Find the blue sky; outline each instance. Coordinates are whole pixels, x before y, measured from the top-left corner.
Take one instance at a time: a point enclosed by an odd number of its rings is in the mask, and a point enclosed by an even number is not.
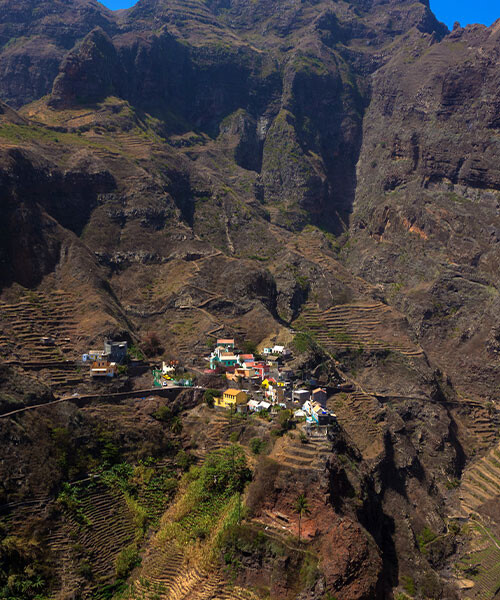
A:
[[[430,0],[431,8],[439,20],[445,22],[447,26],[451,29],[456,20],[463,26],[472,23],[480,23],[490,26],[496,19],[500,18],[500,3],[496,0]]]
[[[430,0],[432,9],[438,18],[440,20],[446,23],[451,30],[454,21],[459,21],[462,26],[472,23],[481,23],[489,25],[498,18],[500,18],[500,3],[496,0]],[[102,0],[105,5],[112,9],[128,8],[136,3],[136,0]]]

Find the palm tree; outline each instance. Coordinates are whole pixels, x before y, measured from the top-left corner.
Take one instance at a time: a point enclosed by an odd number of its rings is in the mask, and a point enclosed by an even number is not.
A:
[[[181,419],[177,416],[173,419],[173,420],[170,427],[173,434],[179,435],[182,432],[183,426]]]
[[[294,504],[294,510],[299,516],[299,544],[301,540],[301,520],[303,515],[310,514],[311,510],[310,512],[308,501],[304,494],[300,494],[297,498]]]

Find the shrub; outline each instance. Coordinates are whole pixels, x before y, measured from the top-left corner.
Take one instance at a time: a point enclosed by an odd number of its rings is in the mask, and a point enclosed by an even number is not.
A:
[[[200,472],[200,479],[202,487],[202,496],[209,496],[215,493],[230,496],[237,492],[242,492],[246,483],[251,480],[251,473],[247,466],[246,457],[241,447],[233,445],[233,446],[209,454]]]
[[[255,437],[250,440],[250,448],[253,454],[255,455],[259,455],[265,447],[265,443],[262,439]]]
[[[171,408],[166,405],[162,405],[154,412],[152,416],[156,419],[163,422],[170,422],[174,418],[174,414]]]
[[[204,393],[204,399],[206,403],[209,407],[213,407],[214,405],[214,398],[219,397],[221,397],[222,393],[220,390],[212,389],[206,389]]]
[[[257,345],[253,342],[249,340],[245,340],[243,344],[243,349],[245,354],[254,354],[254,356],[257,352]]]
[[[136,546],[133,544],[121,550],[116,559],[115,564],[115,574],[118,579],[126,579],[133,569],[140,564],[141,560]]]
[[[133,345],[128,348],[127,353],[128,358],[132,358],[138,360],[144,360],[144,355],[140,349],[137,346]]]
[[[420,583],[421,590],[426,598],[433,600],[439,600],[442,596],[442,588],[439,580],[436,574],[429,572],[425,574]]]
[[[93,574],[92,570],[92,566],[88,560],[84,560],[80,562],[78,569],[78,574],[82,577],[88,580],[92,579]]]
[[[424,551],[426,545],[433,541],[436,537],[436,535],[429,527],[425,527],[417,537],[419,548],[421,552]]]
[[[180,450],[177,454],[175,460],[176,465],[184,471],[188,470],[193,462],[193,457],[184,450]]]
[[[170,424],[170,428],[173,433],[177,435],[181,433],[183,428],[183,424],[181,418],[178,416],[174,416]]]
[[[128,372],[128,366],[126,365],[118,365],[117,369],[118,373],[118,375],[126,375]]]
[[[416,592],[416,588],[415,583],[412,577],[410,576],[403,576],[401,579],[403,587],[406,593],[413,597],[414,596]]]
[[[275,487],[275,481],[278,475],[280,467],[277,462],[267,457],[260,457],[253,480],[249,487],[248,493],[247,504],[251,512],[256,512]]]
[[[145,337],[142,346],[145,354],[149,357],[153,357],[163,353],[164,349],[158,336],[155,332],[149,332]]]
[[[314,348],[315,343],[313,337],[310,333],[306,332],[298,332],[295,336],[292,343],[295,350],[299,353],[304,353]]]

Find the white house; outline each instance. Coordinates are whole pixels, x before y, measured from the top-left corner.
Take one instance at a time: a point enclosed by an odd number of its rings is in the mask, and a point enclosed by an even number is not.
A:
[[[247,404],[249,410],[252,411],[257,411],[259,406],[260,402],[256,400],[249,400]]]

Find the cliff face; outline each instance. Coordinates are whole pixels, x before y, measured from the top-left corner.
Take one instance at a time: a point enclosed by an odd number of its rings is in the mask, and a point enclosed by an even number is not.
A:
[[[223,334],[257,344],[282,339],[289,344],[295,331],[304,331],[311,341],[308,365],[327,383],[353,381],[354,394],[336,394],[331,401],[345,436],[325,463],[312,498],[323,572],[303,597],[316,599],[330,593],[353,599],[388,597],[418,568],[415,587],[425,597],[453,597],[448,558],[467,546],[447,520],[450,514],[462,514],[464,493],[479,501],[482,518],[491,518],[491,511],[481,508],[495,497],[496,482],[454,493],[467,461],[496,442],[498,426],[495,401],[499,380],[498,288],[500,179],[497,132],[500,122],[498,90],[499,25],[448,30],[434,18],[427,2],[392,0],[313,1],[141,0],[130,10],[111,12],[94,0],[64,2],[0,1],[0,31],[5,42],[0,51],[0,134],[0,281],[3,301],[24,301],[28,290],[67,289],[78,298],[76,351],[118,330],[136,339],[155,330],[168,355],[188,361],[206,355],[206,339]],[[303,474],[290,477],[287,470],[273,481],[273,492],[255,511],[290,512],[298,483],[308,492],[311,482]],[[275,551],[245,559],[240,584],[273,587]],[[291,558],[289,585],[274,592],[284,598],[300,583],[291,575],[304,561],[300,551]],[[11,354],[24,357],[23,340],[7,340]],[[287,446],[278,446],[276,461],[286,461]],[[2,323],[2,344],[11,332],[8,320]],[[256,576],[253,563],[263,560],[264,576]]]
[[[442,365],[470,393],[478,376],[484,381],[486,395],[493,390],[488,384],[497,380],[498,362],[495,349],[495,318],[498,302],[498,241],[498,146],[495,138],[499,109],[497,99],[498,79],[495,66],[500,47],[498,25],[488,29],[482,26],[455,29],[442,42],[422,51],[415,47],[404,49],[379,70],[373,79],[372,101],[366,116],[362,150],[358,167],[358,187],[352,226],[361,246],[352,254],[352,265],[372,281],[389,286],[396,283],[399,289],[395,299],[410,316],[421,341],[432,357],[440,356]]]

